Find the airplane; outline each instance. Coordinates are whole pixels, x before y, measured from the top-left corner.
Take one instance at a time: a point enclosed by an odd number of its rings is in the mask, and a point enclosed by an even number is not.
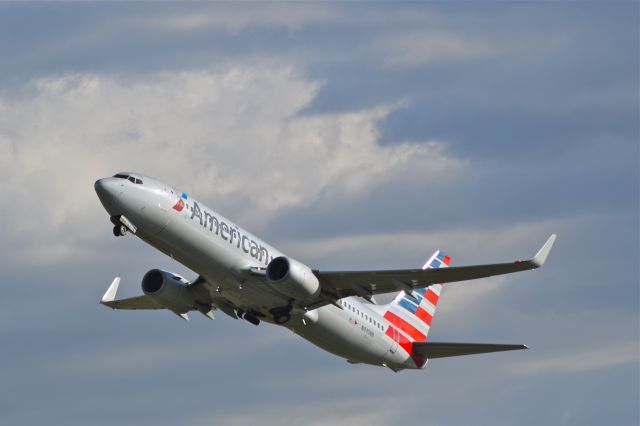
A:
[[[95,181],[95,190],[112,223],[114,236],[134,235],[199,274],[192,282],[177,274],[153,268],[142,277],[142,296],[116,299],[120,278],[116,276],[99,303],[114,309],[166,309],[188,321],[188,312],[197,311],[214,320],[213,311],[219,311],[235,319],[243,319],[257,326],[262,322],[284,326],[313,344],[354,364],[359,363],[386,367],[394,371],[424,368],[430,359],[493,352],[528,349],[524,344],[447,343],[426,341],[444,283],[457,282],[534,269],[543,265],[557,237],[553,233],[533,258],[506,263],[451,267],[449,256],[439,249],[420,268],[404,270],[330,271],[315,270],[281,252],[192,197],[156,179],[137,173],[124,172]],[[389,304],[377,304],[374,295],[399,292]]]

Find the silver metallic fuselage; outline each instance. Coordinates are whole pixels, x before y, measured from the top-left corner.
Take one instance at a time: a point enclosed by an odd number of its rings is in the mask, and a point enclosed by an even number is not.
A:
[[[129,174],[141,178],[144,184],[137,184],[121,178],[104,178],[96,182],[95,189],[104,207],[111,216],[125,215],[137,228],[136,235],[143,240],[200,275],[216,289],[216,296],[221,297],[237,308],[259,312],[263,321],[274,323],[273,317],[269,313],[271,309],[286,306],[291,303],[288,298],[274,290],[264,278],[257,278],[248,274],[249,268],[266,267],[270,259],[284,254],[191,197],[181,197],[182,193],[157,180],[137,174]],[[380,328],[373,324],[387,324],[377,306],[351,297],[343,300],[344,305],[354,307],[356,312],[329,304],[309,312],[293,310],[289,321],[282,325],[314,344],[349,361],[378,365],[385,365],[395,370],[410,368],[421,368]],[[182,201],[182,206],[175,205]]]

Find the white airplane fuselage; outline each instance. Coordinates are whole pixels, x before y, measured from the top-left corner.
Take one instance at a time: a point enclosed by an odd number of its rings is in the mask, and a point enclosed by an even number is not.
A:
[[[257,279],[248,272],[252,269],[265,268],[270,260],[284,254],[198,201],[157,180],[137,174],[127,174],[142,181],[141,183],[118,177],[99,179],[94,186],[103,205],[111,217],[124,216],[137,227],[135,235],[198,274],[214,286],[217,295],[235,309],[255,312],[262,321],[277,324],[272,313],[274,309],[285,308],[292,303],[288,298],[272,288],[265,279]],[[384,317],[382,307],[347,296],[336,305],[330,304],[308,311],[290,308],[290,317],[282,325],[320,348],[346,359],[350,362],[386,366],[394,370],[423,368],[427,361],[416,361],[386,333],[393,328]]]

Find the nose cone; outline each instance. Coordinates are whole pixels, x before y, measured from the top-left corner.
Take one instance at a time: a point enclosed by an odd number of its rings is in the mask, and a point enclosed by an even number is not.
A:
[[[106,197],[113,197],[115,188],[113,188],[113,184],[110,180],[110,178],[104,178],[96,181],[94,185],[95,190],[98,196],[101,200]]]
[[[105,208],[110,212],[117,204],[117,195],[121,192],[117,182],[114,182],[113,178],[104,178],[96,181],[94,185],[95,190],[101,202]]]

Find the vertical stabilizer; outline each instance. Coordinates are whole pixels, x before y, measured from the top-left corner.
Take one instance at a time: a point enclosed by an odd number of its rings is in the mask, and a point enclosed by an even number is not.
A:
[[[402,290],[389,305],[387,310],[384,315],[384,318],[391,323],[391,327],[387,330],[387,334],[391,336],[398,336],[400,341],[415,342],[426,342],[431,324],[441,293],[443,284],[434,284],[426,288],[418,289],[413,290],[410,294]],[[423,266],[422,269],[433,268],[440,268],[449,266],[450,258],[441,250],[437,250]]]

